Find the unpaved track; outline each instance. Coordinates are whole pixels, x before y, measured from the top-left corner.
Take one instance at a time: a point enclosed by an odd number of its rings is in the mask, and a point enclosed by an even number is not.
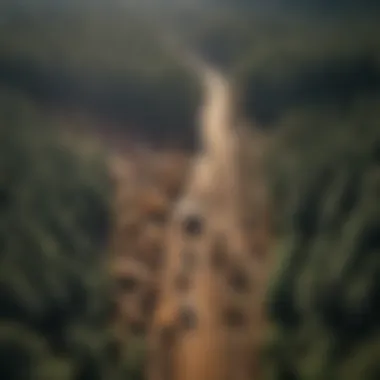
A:
[[[252,336],[249,325],[244,331],[243,335],[231,337],[220,324],[220,306],[227,299],[208,262],[212,246],[221,235],[225,236],[228,249],[236,253],[236,261],[247,252],[240,223],[239,206],[239,181],[237,157],[238,140],[234,123],[234,108],[232,92],[228,82],[220,73],[197,58],[188,54],[185,58],[197,71],[204,87],[204,100],[199,115],[200,150],[196,156],[183,194],[174,210],[168,233],[167,257],[162,279],[161,296],[150,339],[152,356],[149,365],[148,380],[225,380],[229,379],[252,380],[245,367],[249,361],[245,358]],[[198,323],[196,330],[184,336],[180,335],[168,340],[163,341],[162,335],[163,327],[171,328],[175,326],[179,308],[186,305],[197,309]],[[176,295],[173,285],[175,277],[181,270],[182,253],[188,250],[196,253],[198,271],[194,273],[191,290],[184,295]],[[204,228],[197,238],[185,236],[182,227],[183,220],[194,213],[204,220]],[[241,373],[237,373],[235,368],[241,369]]]

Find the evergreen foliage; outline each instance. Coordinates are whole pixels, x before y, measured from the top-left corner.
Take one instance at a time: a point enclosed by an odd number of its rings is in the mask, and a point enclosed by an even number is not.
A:
[[[85,141],[75,144],[61,134],[39,116],[35,108],[17,96],[4,95],[1,100],[0,119],[0,335],[0,377],[4,379],[92,379],[117,379],[117,368],[121,367],[114,352],[115,343],[110,331],[112,308],[105,262],[111,218],[109,204],[111,189],[106,168],[104,153],[96,147],[87,147]]]

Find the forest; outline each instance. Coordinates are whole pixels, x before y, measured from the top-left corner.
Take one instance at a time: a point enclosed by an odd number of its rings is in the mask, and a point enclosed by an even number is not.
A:
[[[269,286],[266,305],[271,328],[261,357],[266,371],[262,380],[374,380],[379,378],[380,264],[380,41],[378,1],[272,0],[267,2],[235,0],[188,0],[178,4],[173,0],[129,2],[35,0],[28,3],[7,0],[0,3],[0,378],[12,380],[52,380],[143,379],[144,348],[138,343],[121,347],[115,340],[111,324],[115,312],[112,298],[113,284],[105,269],[112,227],[112,182],[107,169],[108,147],[82,133],[81,116],[89,120],[90,130],[131,138],[152,141],[160,146],[196,148],[195,118],[201,99],[196,75],[161,43],[157,30],[177,33],[183,42],[225,72],[237,86],[243,116],[251,125],[272,137],[266,157],[266,169],[274,212],[276,263]]]

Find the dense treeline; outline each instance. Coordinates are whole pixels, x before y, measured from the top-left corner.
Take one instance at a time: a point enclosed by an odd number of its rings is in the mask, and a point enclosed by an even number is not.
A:
[[[272,150],[268,153],[270,162],[267,172],[273,196],[278,242],[278,261],[268,296],[267,308],[271,325],[263,358],[267,370],[265,378],[282,380],[327,379],[376,379],[379,375],[379,338],[377,334],[379,315],[379,247],[380,203],[379,118],[380,82],[378,25],[368,16],[364,18],[342,18],[323,23],[318,18],[304,19],[298,24],[290,25],[285,23],[276,29],[271,26],[264,35],[257,37],[250,54],[236,65],[236,77],[243,90],[243,107],[250,119],[260,126],[274,131]]]
[[[283,15],[275,12],[271,13],[229,11],[221,10],[205,12],[201,16],[194,14],[192,19],[182,20],[183,35],[187,42],[202,52],[210,61],[219,66],[234,78],[241,94],[242,107],[247,117],[263,127],[274,127],[288,111],[299,106],[322,105],[330,105],[343,110],[349,108],[358,96],[373,97],[380,93],[380,70],[379,59],[380,43],[377,13],[362,15],[345,14],[324,19],[314,13],[295,14],[289,11]],[[191,27],[197,18],[197,28]]]
[[[379,337],[377,333],[380,314],[378,302],[380,287],[379,279],[380,217],[380,157],[379,98],[359,100],[347,113],[333,112],[331,108],[317,108],[295,112],[283,121],[281,134],[273,147],[270,170],[274,195],[279,240],[277,269],[274,274],[268,299],[268,309],[272,327],[264,356],[270,379],[376,379],[379,375]]]
[[[2,14],[3,21],[0,25],[0,84],[23,91],[49,108],[58,108],[82,110],[102,120],[114,122],[124,126],[126,130],[148,135],[151,139],[164,140],[169,138],[185,143],[192,144],[195,109],[199,98],[197,82],[177,58],[170,55],[160,43],[154,31],[133,13],[115,4],[91,6],[85,3],[67,5],[58,2],[55,7],[37,7],[29,9],[9,7],[8,14]],[[184,142],[183,134],[188,138]]]
[[[111,188],[104,153],[99,145],[86,140],[77,140],[61,134],[43,118],[36,108],[20,97],[2,94],[0,109],[0,317],[0,378],[12,380],[53,379],[71,380],[128,378],[128,362],[123,359],[123,347],[117,343],[111,331],[111,324],[114,312],[111,300],[110,285],[105,264],[112,218],[110,207]]]
[[[378,62],[378,54],[380,42],[377,23],[373,19],[343,20],[330,21],[323,24],[317,19],[293,25],[280,25],[277,30],[272,30],[263,43],[258,39],[257,44],[235,71],[241,85],[243,93],[244,108],[248,116],[263,126],[276,124],[287,111],[298,107],[323,105],[347,111],[358,97],[372,98],[380,93],[380,66]]]

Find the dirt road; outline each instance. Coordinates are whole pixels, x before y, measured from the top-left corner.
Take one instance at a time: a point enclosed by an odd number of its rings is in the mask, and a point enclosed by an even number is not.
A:
[[[240,222],[239,178],[237,157],[238,143],[234,121],[234,108],[232,92],[228,82],[220,73],[197,58],[186,56],[187,60],[195,67],[204,86],[204,99],[199,115],[200,150],[195,157],[183,195],[174,209],[167,237],[167,254],[161,281],[161,293],[150,340],[149,380],[252,380],[252,354],[256,323],[259,313],[256,303],[251,302],[257,289],[251,286],[259,274],[245,242]]]

